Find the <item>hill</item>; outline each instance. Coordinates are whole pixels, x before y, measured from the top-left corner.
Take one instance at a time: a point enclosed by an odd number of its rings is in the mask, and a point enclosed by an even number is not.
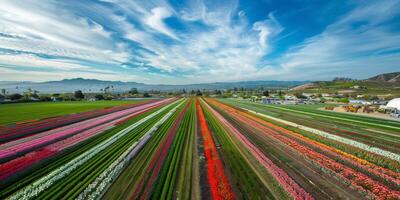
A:
[[[380,74],[373,77],[361,80],[357,80],[345,78],[336,78],[331,81],[317,81],[297,86],[290,89],[291,93],[303,92],[310,93],[340,93],[372,95],[377,95],[396,96],[394,97],[400,96],[400,72],[395,72],[393,73]]]
[[[299,90],[304,90],[313,88],[318,87],[318,84],[316,83],[305,83],[305,84],[297,86],[294,87],[289,90],[293,90],[296,91]]]
[[[365,80],[367,81],[381,82],[396,83],[400,83],[400,72],[394,72],[392,73],[388,73],[382,74],[372,77],[368,79]]]

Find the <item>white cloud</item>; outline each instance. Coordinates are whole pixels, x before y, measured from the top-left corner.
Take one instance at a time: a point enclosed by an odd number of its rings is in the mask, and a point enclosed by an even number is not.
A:
[[[15,66],[20,66],[32,68],[49,68],[63,70],[85,70],[90,69],[89,67],[85,66],[63,59],[46,59],[42,58],[29,54],[9,54],[11,55],[4,54],[0,54],[0,65],[8,65],[11,63]]]
[[[151,15],[148,16],[145,20],[146,24],[152,28],[172,38],[177,39],[179,38],[167,27],[163,21],[163,20],[172,16],[172,12],[167,9],[163,7],[156,7],[151,10]]]
[[[192,28],[187,32],[179,34],[180,41],[173,44],[166,44],[155,35],[149,33],[148,31],[137,28],[128,22],[127,18],[116,17],[119,24],[124,32],[127,39],[137,42],[148,51],[136,50],[141,61],[161,70],[169,72],[176,72],[184,74],[190,74],[191,77],[198,75],[197,82],[206,80],[201,80],[203,76],[216,75],[221,77],[208,81],[227,80],[232,74],[236,76],[254,71],[258,71],[256,65],[265,54],[271,49],[268,43],[270,38],[275,36],[281,32],[282,28],[272,14],[265,20],[257,22],[249,26],[244,11],[237,11],[237,2],[231,1],[225,4],[208,6],[198,0],[194,5],[190,4],[181,11],[175,13],[178,18],[190,24],[193,21],[198,21],[203,23],[208,27],[201,29]],[[135,13],[139,12],[144,13],[148,13],[143,6],[134,5],[130,10]],[[272,32],[270,36],[264,35],[266,31]],[[232,21],[239,16],[240,21]],[[194,81],[192,79],[185,82]]]
[[[393,1],[380,1],[369,5],[362,4],[352,11],[345,15],[336,22],[330,25],[320,34],[307,39],[301,44],[294,47],[279,60],[281,68],[278,69],[281,75],[285,75],[294,79],[328,79],[337,76],[349,76],[357,78],[364,78],[379,73],[392,71],[395,66],[400,62],[400,58],[398,53],[392,53],[400,50],[400,34],[388,27],[386,22],[393,19],[395,15],[399,16],[400,3]]]
[[[334,23],[328,26],[322,33],[306,39],[302,43],[292,47],[277,60],[267,60],[268,54],[274,51],[274,43],[284,29],[272,13],[257,21],[249,21],[245,8],[239,8],[239,1],[210,1],[194,0],[181,3],[174,7],[166,0],[133,1],[107,0],[100,4],[94,1],[67,5],[57,1],[44,0],[39,3],[30,1],[0,1],[0,48],[7,50],[0,52],[0,64],[9,70],[13,69],[21,73],[25,72],[19,68],[32,68],[35,74],[43,73],[42,79],[49,79],[52,72],[38,72],[40,68],[47,68],[71,75],[81,76],[80,70],[84,76],[96,78],[96,74],[104,74],[97,77],[118,80],[127,77],[154,83],[182,83],[228,81],[256,79],[324,79],[353,69],[361,70],[360,74],[377,72],[381,66],[388,70],[400,62],[398,54],[400,43],[400,33],[386,24],[399,15],[400,7],[398,1],[379,1],[371,3],[362,3],[349,13],[341,17]],[[173,18],[173,25],[167,22]],[[17,73],[6,72],[19,77]],[[140,76],[128,76],[140,73]]]
[[[68,71],[64,71],[61,73],[58,71],[46,71],[26,70],[20,71],[22,70],[15,69],[5,68],[0,65],[0,80],[17,81],[33,81],[38,82],[58,80],[66,79],[75,78],[79,77],[89,79],[111,80],[126,81],[139,81],[146,82],[150,81],[146,78],[130,74],[119,73],[108,71],[72,71],[74,70]]]
[[[96,68],[84,66],[91,62],[105,66],[110,65],[115,66],[120,65],[121,69],[129,70],[128,63],[138,66],[133,70],[151,71],[150,68],[155,68],[167,77],[161,80],[173,81],[174,77],[166,74],[175,74],[176,81],[187,82],[222,81],[245,74],[255,74],[259,71],[256,66],[259,61],[270,50],[269,39],[277,34],[282,30],[278,22],[270,15],[262,21],[251,23],[246,19],[246,13],[238,9],[238,1],[214,2],[190,1],[184,6],[176,10],[167,1],[122,1],[116,0],[105,2],[113,6],[106,7],[97,5],[89,8],[102,14],[100,22],[85,12],[83,3],[82,11],[71,6],[65,6],[52,1],[44,1],[40,3],[24,2],[15,3],[7,2],[0,2],[0,33],[11,37],[2,37],[0,41],[0,47],[13,51],[13,55],[0,55],[0,62],[3,66],[16,67],[22,67],[51,68],[55,70],[78,70],[83,69],[94,72]],[[165,21],[172,16],[186,27],[185,31],[177,30],[167,25]],[[127,43],[120,39],[126,39],[139,44],[140,48]],[[175,42],[166,42],[160,34],[173,38]],[[205,76],[214,77],[213,80],[200,80]],[[203,23],[205,27],[196,27],[193,23]],[[30,9],[25,9],[28,4]]]
[[[121,56],[125,50],[118,48],[114,45],[114,41],[110,37],[111,33],[105,30],[103,26],[96,22],[90,19],[76,16],[69,11],[52,2],[44,1],[36,4],[31,2],[17,1],[19,2],[5,1],[0,1],[0,33],[7,35],[12,35],[17,37],[9,38],[1,37],[0,44],[0,48],[10,49],[25,52],[75,58],[98,62],[113,63],[124,62],[129,58]],[[30,6],[28,10],[26,6]]]
[[[257,31],[259,31],[259,40],[260,46],[264,48],[265,50],[268,49],[268,39],[269,39],[274,36],[275,36],[280,33],[283,29],[280,24],[279,24],[271,12],[268,16],[269,16],[269,18],[263,21],[259,21],[254,23],[253,25],[253,29]]]

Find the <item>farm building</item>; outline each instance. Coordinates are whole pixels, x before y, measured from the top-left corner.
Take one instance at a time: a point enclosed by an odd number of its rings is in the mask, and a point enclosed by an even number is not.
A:
[[[391,108],[400,110],[400,98],[396,98],[391,100],[387,103],[386,108]]]
[[[356,104],[367,105],[371,105],[372,103],[368,101],[365,100],[351,99],[349,101],[350,104]]]
[[[400,98],[397,98],[390,100],[386,106],[386,110],[387,109],[391,110],[391,115],[395,117],[400,117]]]
[[[280,104],[281,102],[279,98],[271,97],[267,97],[269,98],[262,98],[262,102],[265,104]]]

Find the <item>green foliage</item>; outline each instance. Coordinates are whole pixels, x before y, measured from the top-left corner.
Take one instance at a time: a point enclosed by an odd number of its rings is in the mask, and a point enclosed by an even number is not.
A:
[[[20,94],[17,93],[10,95],[10,99],[14,101],[15,100],[20,100],[23,96]]]
[[[45,96],[43,95],[39,97],[40,101],[51,101],[52,100],[50,96]]]
[[[196,96],[202,96],[202,92],[199,90],[196,91]]]
[[[349,99],[347,98],[337,98],[335,99],[337,102],[344,103],[349,103]]]
[[[85,97],[81,90],[78,90],[74,92],[74,97],[77,99],[83,99]]]
[[[139,93],[137,89],[138,88],[130,88],[132,89],[128,92],[133,95],[134,95]]]
[[[96,100],[104,100],[105,99],[103,95],[101,94],[96,94],[95,96]]]
[[[143,95],[144,98],[148,98],[152,96],[148,93],[146,91]]]

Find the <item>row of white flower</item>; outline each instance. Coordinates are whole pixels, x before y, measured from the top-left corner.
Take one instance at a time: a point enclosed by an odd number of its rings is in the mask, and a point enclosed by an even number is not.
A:
[[[182,102],[170,111],[161,119],[149,130],[136,142],[131,146],[116,160],[101,174],[90,184],[86,188],[76,199],[79,200],[83,200],[88,199],[92,200],[96,199],[100,199],[101,197],[107,190],[111,185],[114,180],[118,177],[123,170],[129,163],[132,158],[138,153],[149,140],[159,127],[177,110],[179,106],[181,106],[183,102]]]
[[[178,102],[176,102],[162,108],[131,125],[117,133],[108,139],[99,144],[72,160],[43,177],[29,185],[18,191],[6,199],[15,200],[23,200],[32,199],[43,191],[51,186],[52,184],[66,176],[93,157],[103,150],[108,147],[135,128],[152,118],[156,116],[173,105],[174,105]]]
[[[274,117],[270,116],[251,110],[244,108],[240,108],[247,111],[261,116],[267,118],[298,128],[330,139],[343,143],[362,149],[366,151],[374,153],[400,162],[400,155],[395,153],[384,150],[377,147],[370,146],[366,144],[346,138],[345,138],[335,135],[319,130],[301,125],[288,121]]]
[[[343,121],[354,122],[362,124],[370,125],[393,129],[400,130],[400,127],[396,126],[389,125],[385,124],[375,123],[364,121],[357,120],[353,119],[344,118],[333,116],[315,113],[302,111],[298,110],[291,109],[282,107],[278,107],[266,104],[261,104],[266,107],[270,107],[276,109],[293,112],[310,115],[314,116],[318,116],[326,118],[334,119],[338,119]],[[260,103],[258,103],[250,102],[250,103],[258,105],[260,105]]]

